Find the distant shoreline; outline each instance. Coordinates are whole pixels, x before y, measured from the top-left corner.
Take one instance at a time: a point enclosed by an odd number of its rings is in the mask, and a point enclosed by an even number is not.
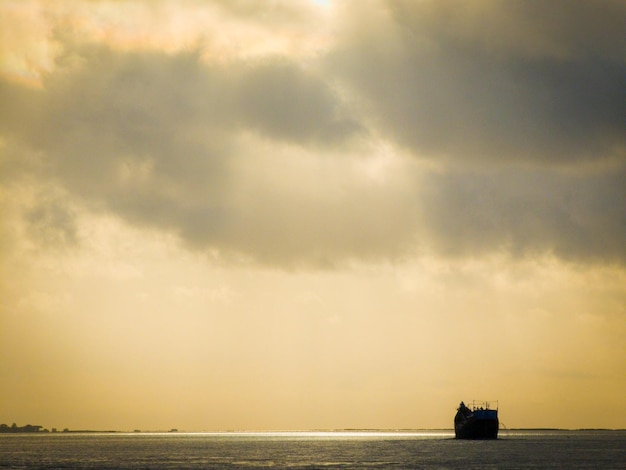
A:
[[[392,433],[454,432],[453,428],[415,429],[355,429],[351,428],[345,429],[322,429],[300,430],[244,430],[190,431],[174,429],[166,430],[98,430],[80,429],[74,430],[66,428],[60,431],[55,428],[51,430],[38,425],[12,426],[0,425],[0,434],[118,434],[172,434],[176,433],[187,434],[235,434],[296,433]],[[583,432],[587,431],[610,432],[625,432],[626,428],[577,428],[573,429],[567,428],[508,428],[500,431],[504,433],[509,432]]]

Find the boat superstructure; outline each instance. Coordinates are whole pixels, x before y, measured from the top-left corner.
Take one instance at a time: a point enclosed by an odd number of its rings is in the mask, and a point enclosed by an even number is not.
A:
[[[461,402],[454,419],[455,437],[459,439],[497,439],[499,426],[498,411],[498,402],[478,401],[473,401],[467,405],[463,402]]]

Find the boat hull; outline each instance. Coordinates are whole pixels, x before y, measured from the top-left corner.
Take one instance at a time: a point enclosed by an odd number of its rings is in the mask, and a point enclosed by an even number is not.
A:
[[[499,422],[497,414],[497,410],[477,410],[473,412],[465,413],[458,411],[454,421],[455,427],[455,437],[458,439],[497,439],[499,426]]]

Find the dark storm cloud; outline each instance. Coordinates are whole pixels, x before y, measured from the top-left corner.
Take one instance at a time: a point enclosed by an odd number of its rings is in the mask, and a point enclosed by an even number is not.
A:
[[[458,161],[485,160],[505,162],[515,160],[559,163],[580,159],[603,159],[623,151],[626,141],[626,102],[623,85],[626,79],[626,40],[622,30],[626,20],[626,4],[618,2],[586,2],[574,1],[534,2],[510,1],[470,2],[444,0],[419,2],[387,2],[386,16],[365,17],[346,34],[347,39],[332,58],[332,64],[361,95],[371,112],[372,119],[390,135],[420,155],[443,157]]]

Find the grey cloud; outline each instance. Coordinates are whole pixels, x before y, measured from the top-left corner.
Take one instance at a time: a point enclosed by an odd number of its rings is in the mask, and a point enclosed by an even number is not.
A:
[[[478,0],[470,3],[459,0],[426,0],[418,5],[409,0],[392,1],[383,0],[397,26],[403,28],[404,32],[432,46],[469,44],[472,48],[486,49],[493,57],[551,58],[555,59],[594,58],[622,62],[626,53],[626,40],[623,35],[623,23],[626,7],[621,0],[600,0],[592,3],[584,0],[554,0],[547,2],[516,0]]]
[[[626,5],[622,2],[550,2],[500,1],[471,2],[438,0],[417,2],[405,1],[378,2],[379,9],[346,9],[343,39],[325,63],[359,98],[368,123],[380,133],[409,149],[416,157],[443,161],[441,169],[416,181],[421,218],[417,235],[422,243],[453,256],[472,256],[500,250],[518,256],[549,252],[563,259],[620,262],[625,261],[626,139],[626,104],[623,87],[626,77],[626,40],[622,26],[626,21]]]
[[[314,175],[298,174],[294,172],[290,176],[302,181],[301,185],[311,187],[305,192],[291,191],[281,185],[274,187],[265,182],[252,184],[244,195],[233,198],[231,213],[240,216],[232,220],[231,229],[219,245],[249,254],[266,264],[291,267],[300,265],[333,266],[348,259],[396,259],[404,255],[414,242],[416,223],[416,208],[406,201],[406,195],[402,189],[382,185],[372,185],[362,181],[347,172],[336,179],[316,180]]]
[[[79,240],[75,218],[74,214],[66,202],[57,197],[47,194],[40,194],[36,204],[27,211],[26,218],[29,231],[36,242],[47,249],[56,250],[68,249],[77,245]]]
[[[341,222],[341,208],[327,200],[326,212],[316,207],[315,195],[302,196],[300,200],[310,211],[271,188],[262,186],[248,207],[237,204],[237,193],[251,181],[243,182],[232,166],[233,159],[255,161],[263,156],[238,141],[241,131],[251,131],[267,141],[323,149],[339,145],[358,131],[358,124],[348,118],[337,96],[320,78],[283,59],[216,65],[204,64],[195,51],[169,55],[151,51],[121,52],[94,45],[71,48],[62,60],[65,65],[45,78],[43,90],[28,90],[2,82],[0,92],[7,106],[0,114],[0,125],[6,137],[35,149],[43,157],[44,178],[51,178],[95,210],[109,210],[135,224],[179,233],[185,243],[196,248],[216,247],[272,263],[287,263],[295,259],[325,259],[325,252],[368,253],[371,240],[381,237],[365,227],[357,243],[342,242],[336,251],[337,240],[349,237],[347,224]],[[305,253],[317,242],[312,239],[319,230],[299,231],[312,212],[338,224],[342,236],[325,239],[313,257]],[[62,213],[38,210],[29,215],[32,224]],[[309,222],[309,229],[318,226],[318,219]],[[361,224],[371,223],[360,214]],[[381,250],[382,242],[378,239],[374,244]]]
[[[551,28],[556,9],[533,24],[535,3],[491,2],[496,7],[482,33],[479,3],[451,2],[393,3],[389,4],[387,19],[362,17],[359,9],[349,20],[351,27],[324,63],[326,69],[303,68],[285,58],[215,64],[203,63],[199,51],[168,54],[151,51],[122,52],[95,45],[70,46],[40,91],[0,82],[0,129],[6,149],[42,156],[38,166],[5,158],[3,175],[32,170],[41,180],[52,180],[89,208],[112,212],[133,224],[177,233],[190,248],[239,254],[265,264],[292,266],[302,263],[329,264],[347,258],[398,258],[420,243],[450,256],[470,256],[501,250],[516,256],[550,252],[564,259],[624,262],[626,258],[624,130],[623,57],[610,49],[622,8],[604,2],[591,14],[593,27],[585,34],[571,25]],[[394,176],[384,183],[373,183],[349,166],[356,154],[355,139],[377,135],[406,146],[421,158],[446,157],[438,173],[421,170],[410,187],[411,175]],[[71,214],[57,202],[40,205],[25,217],[33,229],[50,241],[74,240]],[[330,85],[338,79],[361,113],[349,108]],[[519,43],[530,24],[543,34],[526,44]],[[308,172],[311,160],[325,159],[326,171]],[[608,40],[597,24],[606,15]],[[576,47],[586,35],[591,38],[584,48]],[[333,160],[343,149],[351,155]]]
[[[327,87],[320,85],[320,79],[302,72],[287,62],[271,61],[246,70],[240,89],[240,100],[249,124],[259,129],[264,133],[275,138],[287,136],[298,141],[314,143],[334,143],[359,130],[359,124],[342,114],[342,110],[337,104],[337,99]]]
[[[468,1],[388,2],[388,17],[366,18],[346,36],[344,43],[330,59],[329,66],[360,92],[376,126],[420,155],[443,157],[457,161],[498,161],[531,160],[558,164],[583,159],[600,159],[622,155],[626,140],[626,101],[622,90],[626,72],[624,35],[616,25],[626,22],[626,7],[614,2],[594,2],[592,9],[583,2],[525,2],[519,1],[469,2]]]
[[[517,169],[506,169],[489,172],[451,172],[431,176],[422,189],[426,219],[429,223],[430,238],[437,246],[438,251],[452,255],[475,256],[495,251],[509,252],[519,256],[550,253],[560,258],[575,261],[601,260],[609,263],[626,261],[626,250],[623,242],[626,238],[626,190],[624,184],[626,180],[626,167],[614,172],[600,172],[588,175]]]

